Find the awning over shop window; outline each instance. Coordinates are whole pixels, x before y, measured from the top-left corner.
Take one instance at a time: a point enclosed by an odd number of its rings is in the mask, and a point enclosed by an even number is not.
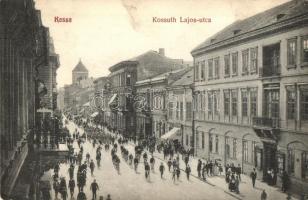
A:
[[[86,102],[88,103],[83,104],[83,107],[89,107],[90,106],[90,102]]]
[[[91,117],[96,117],[98,114],[98,112],[95,112],[91,114]]]
[[[112,104],[115,100],[117,96],[117,94],[114,94],[108,103],[108,105]]]
[[[160,139],[176,139],[180,138],[180,128],[175,127],[173,128],[168,132],[160,137],[162,138]]]

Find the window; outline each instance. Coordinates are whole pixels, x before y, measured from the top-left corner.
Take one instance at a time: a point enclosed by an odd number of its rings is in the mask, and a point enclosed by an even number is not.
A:
[[[272,89],[270,90],[266,90],[265,93],[265,112],[267,117],[270,118],[279,118],[279,90],[277,89]]]
[[[301,102],[300,102],[301,104],[300,106],[301,110],[301,119],[304,120],[308,120],[308,90],[302,90],[300,91],[301,95],[301,100],[300,98]]]
[[[173,102],[169,102],[169,118],[172,119],[173,117],[173,105],[174,107]]]
[[[219,151],[219,139],[218,135],[216,135],[215,140],[215,153],[218,153]]]
[[[189,137],[186,133],[186,146],[188,146],[189,142]]]
[[[205,141],[204,132],[201,132],[202,140],[202,149],[204,149],[205,145]]]
[[[127,74],[126,81],[126,85],[131,85],[131,75],[129,74]]]
[[[258,49],[256,46],[255,48],[251,48],[250,51],[251,56],[250,58],[251,60],[250,59],[251,65],[251,73],[256,73],[257,71],[257,61]]]
[[[209,69],[208,73],[208,77],[209,81],[211,79],[213,79],[213,59],[209,59],[208,62],[208,71]]]
[[[236,156],[237,152],[237,139],[234,138],[233,141],[233,158],[237,159],[236,158],[237,154]]]
[[[192,116],[192,112],[191,111],[192,107],[192,103],[190,102],[186,102],[186,120],[191,120]]]
[[[196,148],[199,148],[199,132],[197,130],[196,135]]]
[[[248,162],[248,141],[244,140],[243,140],[243,158],[244,162]]]
[[[219,91],[217,91],[213,93],[213,96],[214,100],[213,98],[214,107],[214,111],[215,115],[218,115],[219,113]]]
[[[228,137],[227,136],[225,140],[226,144],[225,143],[226,156],[228,158],[230,158],[230,138]]]
[[[251,159],[251,163],[255,163],[256,153],[255,148],[256,150],[256,142],[254,141],[252,141],[252,150],[251,148],[252,152],[251,151],[252,154]]]
[[[195,81],[198,81],[199,79],[199,62],[195,63]]]
[[[208,116],[211,116],[212,114],[212,113],[213,109],[212,111],[213,105],[213,94],[214,93],[210,92],[208,94]]]
[[[237,75],[238,71],[238,52],[234,53],[232,53],[232,75]]]
[[[248,103],[247,90],[243,90],[241,91],[242,101],[242,117],[247,117],[248,115]]]
[[[252,89],[251,91],[250,89],[250,114],[252,117],[257,115],[257,91],[256,89]]]
[[[293,149],[288,149],[288,171],[291,175],[292,174],[294,173],[294,169],[295,165],[294,166],[295,162],[295,153]]]
[[[212,134],[210,134],[209,139],[209,150],[212,154],[213,150],[213,138]]]
[[[288,87],[287,90],[287,119],[294,120],[295,118],[295,111],[296,99],[294,87]]]
[[[215,58],[214,63],[214,71],[215,69],[214,73],[214,77],[215,79],[219,79],[219,57],[217,58]]]
[[[308,36],[304,36],[302,39],[302,62],[308,62]]]
[[[224,69],[225,77],[229,77],[230,75],[230,55],[228,54],[229,55],[225,55],[224,58]]]
[[[238,94],[236,89],[234,89],[234,91],[233,89],[231,93],[232,97],[231,96],[232,100],[232,116],[237,116],[237,110],[238,96],[237,98]]]
[[[229,90],[225,90],[224,93],[224,115],[228,116],[230,111],[230,94]]]
[[[297,46],[296,48],[297,44],[296,46],[297,42],[297,39],[295,38],[291,39],[290,38],[287,42],[287,61],[288,65],[293,66],[291,65],[296,65],[296,52]]]
[[[205,61],[202,61],[201,64],[201,80],[204,80],[205,78]]]
[[[248,70],[249,56],[249,51],[248,49],[243,51],[242,52],[242,74],[244,75],[248,74]]]
[[[183,120],[183,102],[180,102],[180,120]]]
[[[285,154],[281,153],[277,153],[277,161],[278,169],[278,173],[282,175],[285,169]]]

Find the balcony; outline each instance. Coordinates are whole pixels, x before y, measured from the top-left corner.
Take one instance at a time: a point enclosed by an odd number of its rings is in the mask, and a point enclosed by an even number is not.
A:
[[[263,68],[260,68],[260,75],[263,77],[280,76],[281,72],[281,66],[279,65],[264,65]]]
[[[253,120],[253,126],[256,127],[273,128],[273,129],[280,128],[280,122],[279,118],[274,118],[258,117],[254,117]]]

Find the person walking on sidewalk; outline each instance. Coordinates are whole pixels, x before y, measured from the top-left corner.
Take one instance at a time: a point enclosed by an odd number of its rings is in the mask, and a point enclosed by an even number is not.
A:
[[[177,166],[176,171],[177,180],[179,180],[180,176],[180,168],[181,167]]]
[[[89,166],[91,171],[91,175],[93,176],[94,168],[95,168],[95,164],[94,163],[92,159]]]
[[[252,180],[252,184],[254,188],[255,186],[255,182],[257,177],[257,173],[255,169],[256,168],[254,168],[250,175],[250,176]]]
[[[153,156],[150,158],[150,163],[152,172],[154,172],[154,170],[155,160]]]
[[[187,176],[187,180],[189,180],[190,172],[191,174],[191,169],[188,163],[185,170]]]
[[[175,184],[176,178],[176,171],[177,170],[173,169],[172,174],[172,179]]]
[[[69,183],[68,187],[70,190],[71,199],[73,197],[75,185],[75,181],[72,177],[69,181]]]
[[[167,162],[169,172],[170,172],[172,163],[171,158],[169,158],[168,163]]]
[[[159,169],[161,176],[161,178],[163,178],[163,174],[165,169],[164,164],[161,162]]]
[[[200,177],[201,179],[201,173],[202,163],[200,159],[198,161],[197,170],[199,179]]]
[[[261,194],[261,200],[266,200],[267,198],[267,194],[264,189]]]
[[[97,183],[96,184],[96,179],[94,179],[90,186],[90,190],[92,191],[92,199],[95,200],[96,198],[96,191],[99,190],[99,187]]]

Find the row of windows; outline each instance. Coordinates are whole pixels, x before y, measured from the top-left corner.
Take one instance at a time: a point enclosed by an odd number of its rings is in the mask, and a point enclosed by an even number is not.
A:
[[[224,116],[239,116],[238,110],[238,106],[240,102],[241,107],[242,117],[253,116],[257,116],[257,89],[255,88],[243,89],[229,89],[223,90],[223,100]],[[201,92],[195,96],[194,101],[195,110],[200,113],[206,110],[209,118],[212,115],[219,115],[220,107],[219,99],[221,95],[220,94],[220,89],[215,91]],[[241,101],[238,100],[239,95],[240,91]],[[207,107],[205,106],[207,102]]]
[[[124,73],[115,74],[117,75],[112,76],[111,81],[112,79],[112,85],[113,87],[124,86],[126,85],[127,86],[131,85],[131,75],[129,74],[127,74],[123,72]]]
[[[195,81],[203,81],[206,77],[206,72],[208,80],[219,79],[220,70],[221,66],[220,61],[220,56],[208,59],[207,62],[207,70],[206,67],[206,61],[197,62],[194,69],[195,75]],[[258,70],[258,47],[254,47],[252,48],[248,48],[241,51],[242,65],[242,75],[255,74]],[[239,52],[234,52],[224,55],[223,58],[224,77],[236,76],[238,75],[239,59]],[[292,66],[296,65],[297,61],[297,37],[287,40],[287,62],[288,66]],[[301,40],[301,63],[308,63],[308,36],[302,36],[300,42]],[[277,59],[281,56],[277,55]]]
[[[294,86],[288,86],[286,87],[287,91],[287,119],[292,120],[298,119],[297,118],[297,112],[300,112],[300,118],[303,120],[308,120],[308,88],[300,88],[299,91],[299,98],[298,95],[297,94],[298,88]],[[298,105],[297,107],[298,102],[297,100],[299,99],[299,107]],[[301,109],[297,110],[298,107]]]
[[[169,102],[168,111],[168,115],[170,119],[180,120],[184,120],[184,113],[185,115],[185,120],[191,120],[192,118],[192,102],[186,102],[186,106],[184,108],[184,103],[179,101],[177,102]]]

